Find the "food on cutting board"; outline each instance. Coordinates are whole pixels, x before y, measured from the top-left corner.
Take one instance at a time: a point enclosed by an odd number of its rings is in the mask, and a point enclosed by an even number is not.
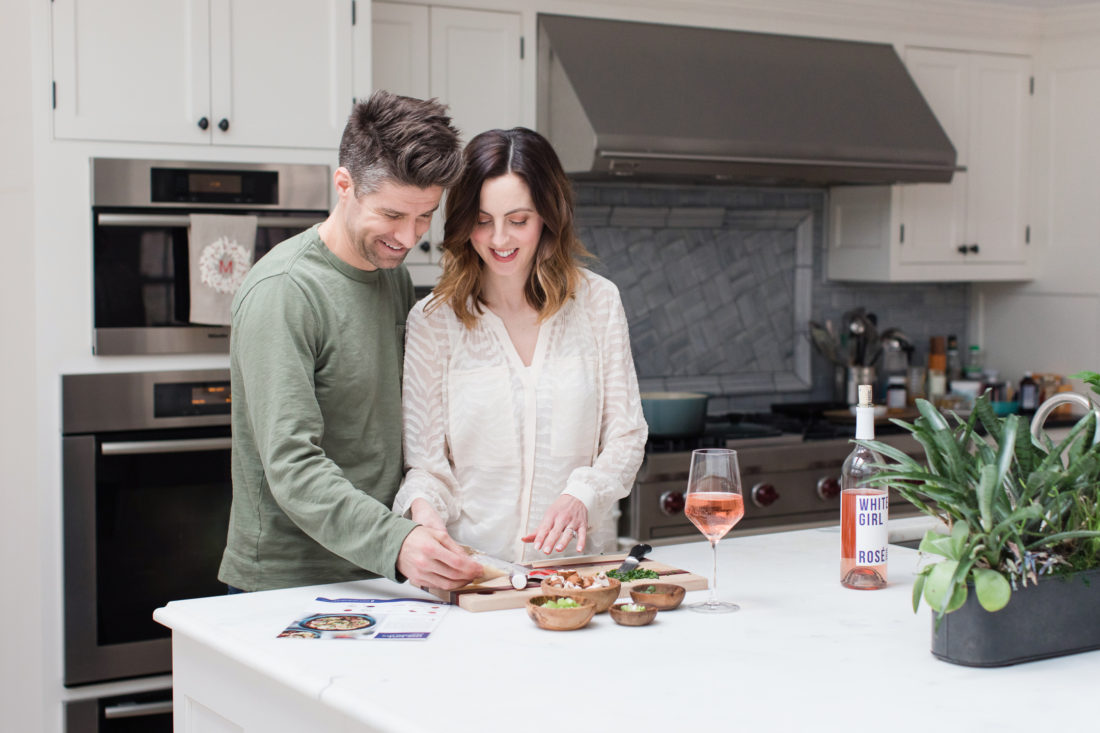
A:
[[[593,576],[583,576],[574,570],[563,570],[550,575],[545,582],[551,587],[566,589],[584,589],[606,587],[610,586],[609,573],[600,572]]]
[[[625,582],[643,579],[656,579],[660,576],[656,571],[646,568],[638,567],[624,573],[617,570],[611,570],[607,572],[607,576]]]

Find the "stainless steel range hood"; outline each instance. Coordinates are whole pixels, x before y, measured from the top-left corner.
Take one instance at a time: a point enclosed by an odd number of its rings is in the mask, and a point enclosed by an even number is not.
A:
[[[568,173],[579,179],[633,178],[640,180],[671,178],[777,185],[879,184],[901,182],[949,182],[956,169],[956,151],[891,45],[550,15],[539,15],[538,128],[552,141]]]

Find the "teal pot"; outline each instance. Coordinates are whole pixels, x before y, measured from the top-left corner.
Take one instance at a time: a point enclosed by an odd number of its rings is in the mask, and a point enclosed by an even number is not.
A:
[[[996,612],[985,611],[979,604],[971,586],[964,606],[944,616],[937,629],[933,613],[932,653],[939,659],[959,665],[986,667],[1004,666],[1092,650],[1100,648],[1100,567],[1063,576],[1042,576],[1038,584],[1014,590],[1007,606]]]
[[[640,394],[643,413],[649,428],[650,437],[673,438],[700,436],[704,431],[705,426],[708,395],[702,393],[680,392],[649,392]]]

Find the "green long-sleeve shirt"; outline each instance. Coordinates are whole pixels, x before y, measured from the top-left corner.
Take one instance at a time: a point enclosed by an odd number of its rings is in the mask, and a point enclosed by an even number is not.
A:
[[[365,271],[344,263],[324,245],[315,227],[276,246],[253,267],[233,302],[231,344],[233,498],[228,536],[219,575],[222,582],[250,591],[382,576],[397,579],[396,560],[403,540],[416,524],[389,511],[402,477],[401,415],[401,369],[406,316],[414,301],[413,287],[406,269]]]

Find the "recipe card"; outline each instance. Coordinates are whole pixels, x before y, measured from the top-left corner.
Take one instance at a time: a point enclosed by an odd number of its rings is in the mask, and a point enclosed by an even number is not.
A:
[[[344,598],[332,599],[320,597],[315,599],[301,616],[278,634],[278,638],[387,640],[427,639],[452,605],[443,601],[406,598],[392,599],[356,599]]]

